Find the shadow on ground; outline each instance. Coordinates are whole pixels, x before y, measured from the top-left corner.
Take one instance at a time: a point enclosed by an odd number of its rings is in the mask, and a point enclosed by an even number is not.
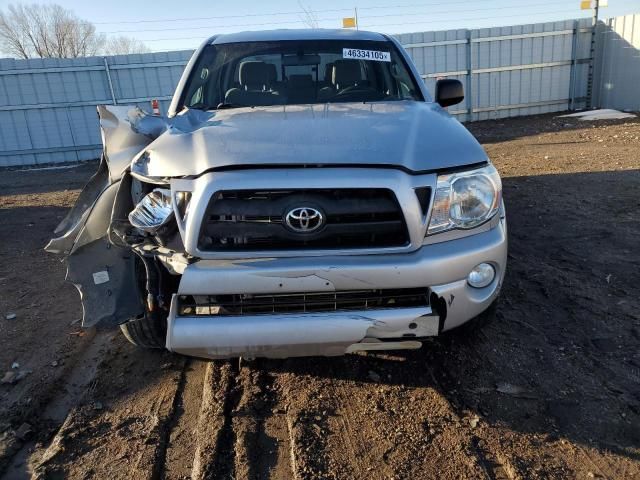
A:
[[[262,368],[342,381],[398,385],[410,388],[435,388],[460,411],[473,410],[491,423],[506,425],[517,432],[542,433],[610,451],[639,461],[640,435],[640,353],[637,348],[640,337],[640,287],[637,282],[640,260],[637,241],[640,230],[639,200],[636,192],[640,179],[640,170],[629,171],[511,178],[504,179],[510,237],[510,250],[508,271],[495,320],[472,334],[464,327],[426,343],[421,350],[394,354],[371,354],[330,359],[262,361]]]

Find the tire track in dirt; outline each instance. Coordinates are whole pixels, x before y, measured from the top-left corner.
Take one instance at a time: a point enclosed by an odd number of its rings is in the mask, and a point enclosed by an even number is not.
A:
[[[243,366],[237,367],[231,362],[212,362],[207,365],[203,385],[201,405],[196,435],[197,443],[191,475],[193,480],[220,478],[253,479],[271,479],[296,478],[291,469],[290,445],[288,424],[284,409],[278,406],[282,403],[280,393],[273,377],[263,366],[262,360],[247,363],[243,360]]]
[[[268,470],[269,478],[275,479],[292,478],[296,480],[300,478],[297,472],[297,465],[292,441],[289,417],[283,405],[282,392],[277,390],[275,378],[271,377],[272,393],[276,397],[273,401],[274,406],[268,416],[263,420],[258,439],[258,451],[262,457],[258,474],[262,472],[266,475]]]
[[[241,395],[237,406],[232,415],[232,425],[236,441],[235,448],[235,471],[237,479],[274,479],[289,478],[293,476],[290,453],[291,451],[287,420],[284,410],[278,406],[281,401],[281,395],[277,389],[274,376],[269,372],[268,362],[260,360],[246,363],[239,370],[239,388]]]
[[[102,332],[97,334],[93,331],[84,340],[83,347],[60,374],[63,384],[57,386],[56,391],[48,402],[42,409],[42,413],[29,419],[32,423],[35,419],[47,429],[60,429],[73,407],[79,403],[91,387],[100,364],[103,359],[101,354],[113,338],[113,334]],[[2,478],[6,479],[29,478],[31,475],[29,458],[35,447],[36,441],[31,439],[15,449],[13,456],[5,461],[9,464]],[[38,432],[36,427],[34,436],[38,436],[43,432]]]
[[[229,460],[230,438],[232,434],[230,424],[230,413],[233,407],[231,398],[235,384],[235,372],[230,362],[211,362],[207,364],[204,378],[200,410],[196,433],[196,446],[191,476],[192,480],[203,480],[213,478],[228,478],[233,472],[233,457]]]
[[[62,426],[43,450],[33,455],[35,476],[39,478],[61,477],[70,479],[85,478],[89,471],[93,477],[114,479],[125,478],[159,478],[162,474],[172,426],[176,421],[176,407],[185,385],[185,365],[186,359],[159,352],[140,351],[135,349],[119,336],[114,341],[114,346],[103,354],[95,376],[85,394],[71,409]],[[163,364],[163,358],[172,360]]]
[[[146,436],[143,441],[143,446],[133,467],[130,471],[130,478],[143,479],[156,479],[164,476],[166,456],[172,429],[177,422],[177,410],[179,401],[184,391],[186,380],[186,368],[189,361],[183,358],[179,360],[180,368],[179,376],[172,378],[172,382],[167,382],[166,388],[162,388],[159,396],[150,407],[151,414]]]
[[[250,479],[263,479],[306,478],[298,471],[300,450],[295,439],[305,439],[308,432],[300,427],[297,416],[297,398],[290,392],[292,383],[288,375],[273,369],[277,362],[262,360],[247,362],[243,359],[241,367],[237,368],[230,362],[213,362],[207,365],[203,388],[202,401],[197,431],[197,445],[192,472],[192,479],[225,478]],[[310,387],[306,384],[303,390],[308,392]]]
[[[479,460],[480,465],[486,478],[490,480],[517,480],[521,478],[510,463],[503,454],[494,453],[480,437],[472,436],[472,443],[475,453]]]
[[[327,448],[327,439],[330,434],[328,419],[329,412],[327,408],[321,408],[318,403],[324,400],[324,384],[320,381],[314,384],[306,375],[296,372],[301,364],[293,359],[280,362],[276,361],[265,362],[265,367],[270,369],[274,378],[274,382],[280,394],[281,411],[285,412],[289,461],[292,478],[296,479],[321,478],[334,478],[330,459]]]
[[[370,354],[333,359],[322,359],[317,362],[318,368],[292,360],[283,363],[279,369],[278,380],[287,403],[287,416],[290,420],[293,451],[299,478],[442,478],[483,478],[483,471],[472,447],[472,437],[453,407],[430,381],[425,386],[411,386],[411,381],[403,382],[417,373],[425,375],[416,360],[408,361],[406,357],[400,356]],[[384,373],[379,379],[374,371]]]
[[[186,478],[190,476],[195,456],[196,444],[195,434],[196,434],[202,400],[203,389],[207,366],[207,362],[192,360],[187,363],[184,376],[184,386],[181,393],[178,397],[174,415],[174,420],[170,426],[170,432],[161,477],[169,480]]]
[[[254,451],[257,445],[256,437],[260,421],[260,407],[258,398],[263,388],[264,376],[254,369],[248,366],[240,366],[236,380],[236,390],[237,402],[229,413],[230,417],[229,425],[231,432],[228,437],[233,443],[233,465],[234,479],[250,479],[255,466],[254,461]],[[240,360],[241,365],[244,361]]]

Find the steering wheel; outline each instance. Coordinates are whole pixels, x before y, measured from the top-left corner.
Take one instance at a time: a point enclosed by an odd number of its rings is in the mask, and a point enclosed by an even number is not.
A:
[[[356,85],[352,85],[343,89],[336,93],[335,97],[336,96],[346,95],[351,93],[365,91],[370,90],[368,91],[375,90],[370,87]]]
[[[330,101],[369,101],[381,100],[381,92],[369,86],[362,86],[354,85],[337,92]]]

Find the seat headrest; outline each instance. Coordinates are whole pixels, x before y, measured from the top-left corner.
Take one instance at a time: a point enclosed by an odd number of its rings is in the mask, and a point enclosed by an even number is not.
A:
[[[332,81],[332,77],[334,64],[332,61],[331,63],[327,63],[325,66],[324,77],[324,81],[326,82],[330,82]]]
[[[334,62],[332,78],[332,83],[337,86],[342,87],[356,84],[362,80],[362,78],[360,62],[356,60],[338,60]]]
[[[261,61],[245,61],[240,64],[239,71],[239,78],[240,84],[250,90],[265,90],[271,83],[272,76],[275,71],[275,66],[267,64]]]
[[[272,86],[277,82],[277,74],[276,65],[268,63],[265,64],[268,70],[268,77],[269,81],[267,85]]]
[[[288,77],[288,85],[291,87],[296,88],[313,87],[313,80],[311,75],[305,74],[295,74]]]

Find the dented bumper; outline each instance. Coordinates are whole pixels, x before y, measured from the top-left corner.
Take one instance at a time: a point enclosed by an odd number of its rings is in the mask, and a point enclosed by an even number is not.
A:
[[[420,347],[419,339],[459,326],[484,311],[498,295],[506,267],[507,243],[505,222],[501,219],[494,228],[475,235],[425,246],[412,253],[381,255],[362,255],[327,257],[304,257],[239,260],[201,260],[188,266],[182,276],[178,292],[173,298],[169,319],[166,345],[169,350],[190,355],[212,358],[243,356],[258,357],[283,357],[317,355],[339,355],[359,350],[379,350]],[[430,304],[420,307],[281,314],[192,316],[178,314],[178,299],[191,295],[278,294],[306,292],[341,292],[355,290],[411,289],[423,287],[431,290]],[[483,262],[491,263],[497,272],[494,281],[484,288],[471,288],[465,280],[472,268]]]

